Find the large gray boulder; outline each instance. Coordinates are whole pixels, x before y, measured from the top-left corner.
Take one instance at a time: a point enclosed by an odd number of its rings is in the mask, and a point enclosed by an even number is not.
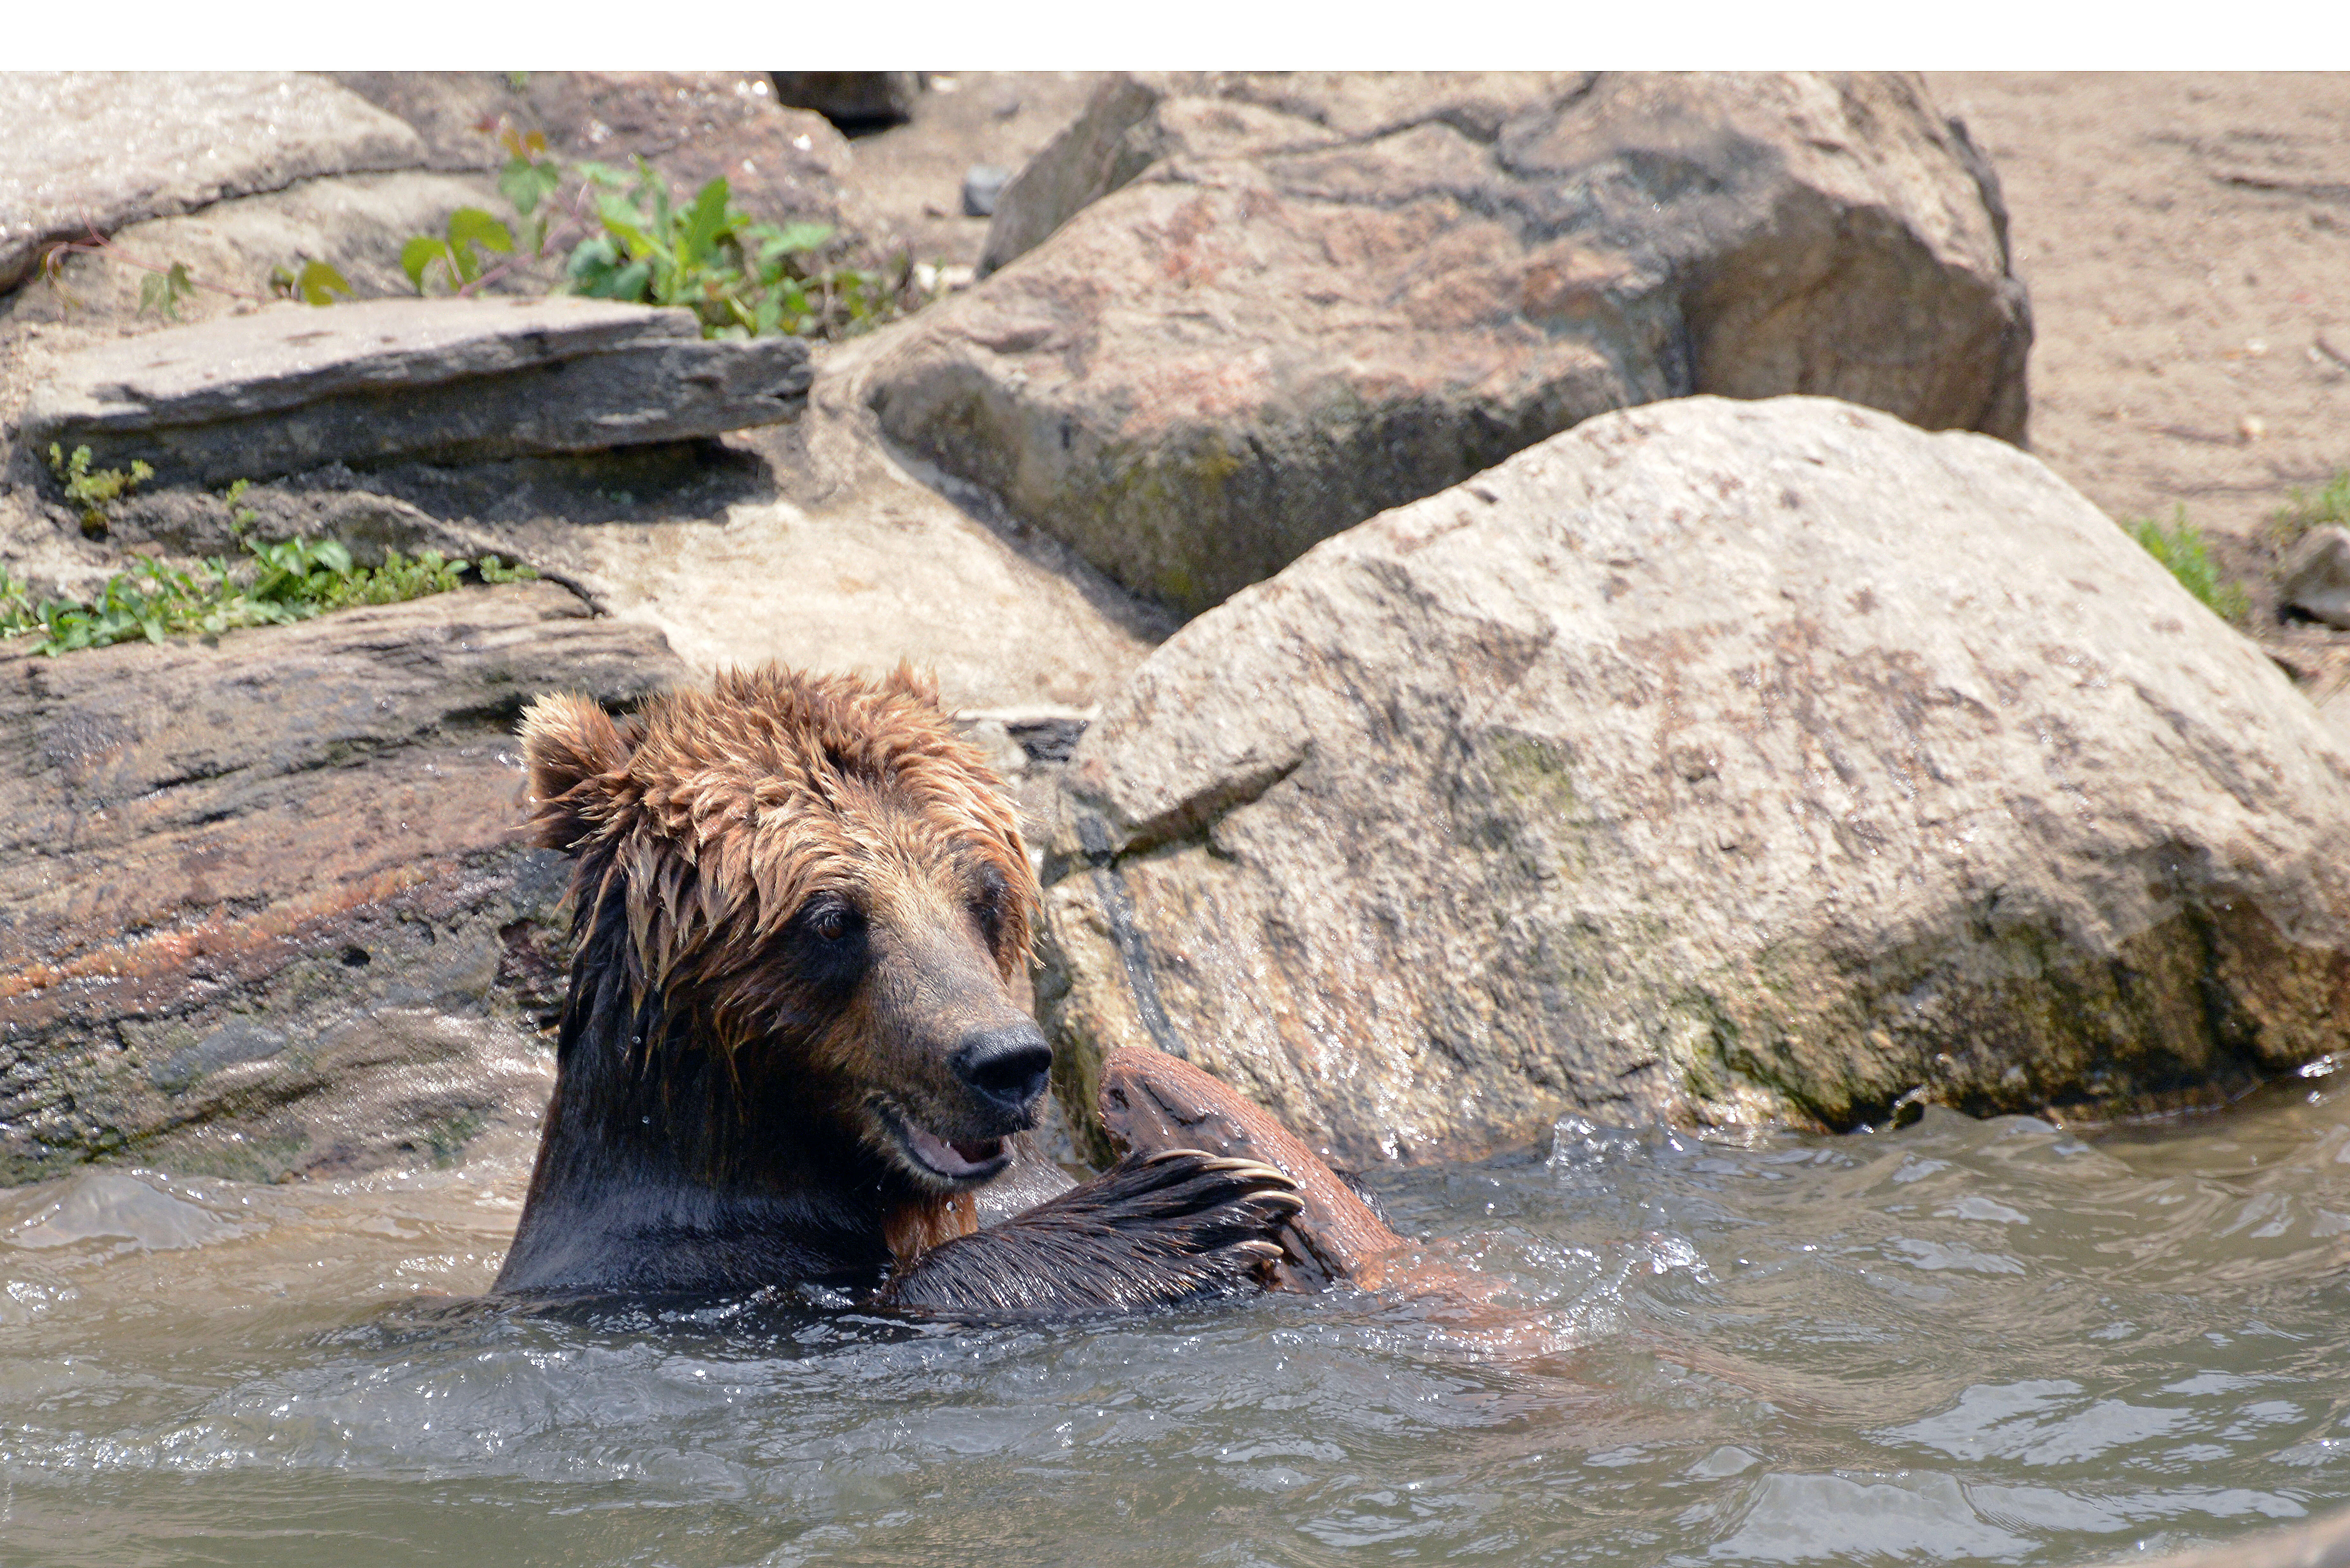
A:
[[[1876,1124],[1905,1100],[2090,1116],[2193,1102],[2350,1045],[2350,753],[2282,675],[2077,493],[2012,446],[1972,434],[1934,434],[1833,400],[1691,400],[1599,417],[1459,486],[1356,527],[1175,634],[1110,702],[1073,754],[1047,874],[1051,965],[1040,993],[1065,1060],[1066,1104],[1091,1105],[1089,1075],[1108,1046],[1157,1045],[1224,1076],[1345,1160],[1476,1156],[1533,1137],[1565,1109],[1625,1122]]]
[[[812,377],[806,343],[789,337],[705,342],[691,312],[572,296],[529,299],[382,299],[321,308],[290,305],[98,345],[69,357],[27,402],[20,425],[27,446],[91,447],[96,468],[146,460],[161,481],[213,483],[409,455],[468,460],[591,450],[692,438],[787,420],[798,412]]]
[[[1003,193],[989,244],[1003,271],[900,328],[869,393],[890,436],[982,485],[1129,587],[1196,613],[1376,511],[1437,491],[1596,412],[1690,392],[1835,394],[1930,429],[1977,429],[2013,441],[2023,435],[2029,310],[2009,267],[2003,211],[1989,164],[1908,77],[1638,76],[1110,80],[1076,124]]]
[[[412,169],[425,162],[425,146],[411,128],[326,78],[286,72],[193,73],[0,72],[0,291],[22,282],[51,243],[106,234],[142,220],[191,211],[222,199],[275,191],[317,176]]]
[[[525,781],[510,729],[524,702],[547,690],[582,691],[617,706],[683,675],[654,631],[587,616],[572,596],[547,583],[452,593],[198,643],[124,645],[44,659],[0,645],[0,1182],[28,1180],[95,1158],[126,1158],[254,1179],[451,1157],[484,1127],[527,1125],[542,1106],[550,1073],[533,1015],[560,999],[560,857],[518,841]]]

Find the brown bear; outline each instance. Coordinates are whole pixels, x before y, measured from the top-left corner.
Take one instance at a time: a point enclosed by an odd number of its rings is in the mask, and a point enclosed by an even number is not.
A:
[[[1027,959],[1038,888],[1003,784],[944,720],[933,689],[904,668],[880,683],[766,669],[720,675],[711,691],[671,693],[617,722],[588,698],[547,697],[528,709],[522,726],[538,841],[571,854],[575,956],[558,1035],[557,1076],[523,1216],[496,1289],[517,1293],[719,1293],[774,1286],[828,1287],[876,1306],[939,1313],[1073,1312],[1156,1306],[1268,1280],[1281,1249],[1272,1238],[1301,1205],[1289,1178],[1262,1163],[1180,1147],[1141,1152],[1081,1186],[1024,1151],[1049,1078],[1052,1050],[1010,992]],[[1045,1199],[983,1230],[980,1199],[1009,1188]]]

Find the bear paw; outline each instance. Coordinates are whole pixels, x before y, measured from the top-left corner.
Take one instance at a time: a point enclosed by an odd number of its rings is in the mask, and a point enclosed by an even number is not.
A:
[[[1304,1205],[1289,1176],[1257,1161],[1178,1148],[1131,1156],[1106,1173],[992,1229],[942,1243],[891,1279],[871,1301],[876,1307],[946,1316],[1067,1315],[1143,1310],[1260,1286],[1283,1252],[1274,1236]]]

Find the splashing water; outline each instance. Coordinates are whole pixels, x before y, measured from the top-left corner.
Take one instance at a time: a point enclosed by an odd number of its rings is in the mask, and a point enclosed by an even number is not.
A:
[[[1053,1328],[941,1329],[816,1314],[790,1300],[536,1315],[463,1301],[490,1282],[516,1215],[528,1150],[494,1149],[455,1170],[268,1189],[111,1168],[0,1195],[0,1563],[227,1563],[1097,1564],[2095,1563],[2137,1550],[2231,1538],[2350,1495],[2345,1270],[2350,1249],[2350,1100],[2320,1077],[2271,1091],[2216,1119],[2085,1139],[2024,1117],[1978,1123],[1939,1111],[1905,1131],[1839,1139],[1779,1135],[1737,1146],[1569,1122],[1526,1158],[1377,1178],[1398,1227],[1455,1262],[1504,1277],[1550,1354],[1498,1360],[1428,1305],[1345,1294]]]

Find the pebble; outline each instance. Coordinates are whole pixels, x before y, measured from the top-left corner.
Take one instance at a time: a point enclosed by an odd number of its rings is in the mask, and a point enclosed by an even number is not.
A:
[[[2312,530],[2295,548],[2278,574],[2279,599],[2304,615],[2339,629],[2350,629],[2350,529],[2327,525]]]
[[[993,215],[1002,191],[1012,176],[1009,171],[992,165],[973,165],[966,171],[962,187],[962,203],[964,215],[973,217],[989,217]]]

